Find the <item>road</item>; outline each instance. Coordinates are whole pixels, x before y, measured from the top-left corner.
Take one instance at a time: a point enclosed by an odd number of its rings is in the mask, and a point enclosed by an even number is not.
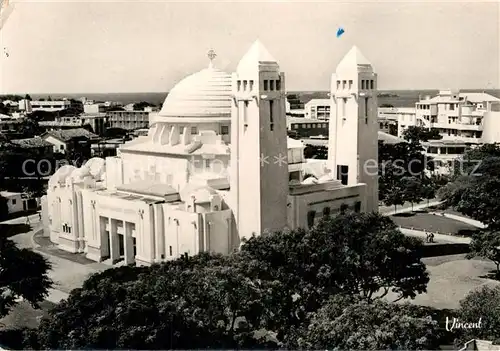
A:
[[[54,282],[54,288],[50,290],[46,300],[56,304],[69,296],[69,292],[75,288],[79,288],[87,277],[91,274],[101,270],[102,265],[96,264],[83,265],[53,255],[49,255],[34,248],[33,234],[41,228],[39,214],[29,215],[30,224],[32,228],[30,232],[18,234],[10,238],[20,248],[32,249],[36,252],[42,255],[48,259],[52,266],[49,276]],[[2,222],[4,224],[21,224],[26,223],[26,216]]]

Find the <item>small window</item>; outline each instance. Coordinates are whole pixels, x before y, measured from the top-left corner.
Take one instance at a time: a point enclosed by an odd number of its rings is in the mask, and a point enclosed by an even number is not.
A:
[[[348,85],[349,89],[352,89],[353,81],[354,80],[349,80],[349,87]]]
[[[247,80],[244,80],[243,83],[243,91],[246,91],[247,89]]]
[[[172,246],[169,246],[169,255],[172,256],[173,254]]]
[[[346,80],[343,80],[342,83],[342,89],[345,90],[346,88],[346,82],[347,84]]]
[[[253,86],[254,82],[255,81],[251,80],[249,82],[249,90],[252,91],[253,91]]]
[[[276,90],[279,91],[281,90],[281,82],[280,80],[276,80]]]
[[[365,88],[365,80],[361,80],[361,89],[364,90]]]
[[[266,91],[268,90],[268,80],[264,80],[263,85],[263,90]]]
[[[227,126],[223,125],[222,127],[221,125],[221,135],[228,135],[229,133],[229,126]]]
[[[345,214],[348,209],[348,205],[346,204],[342,204],[340,207],[340,212],[341,214]]]
[[[184,126],[180,126],[179,129],[179,133],[182,134],[184,133],[184,129],[185,127]]]
[[[237,90],[240,91],[241,89],[241,82],[239,79],[237,82]]]
[[[341,84],[340,80],[337,80],[337,90],[340,90],[340,84]]]
[[[196,126],[192,126],[194,127],[191,127],[191,134],[198,134],[198,130]]]
[[[16,203],[16,199],[12,199],[12,204],[15,205]]]
[[[274,91],[274,80],[270,80],[269,83],[269,85],[270,91]]]
[[[64,150],[64,145],[60,145],[60,150]]]
[[[361,211],[361,202],[359,201],[357,201],[354,206],[354,210],[357,214],[358,213]]]
[[[370,89],[372,89],[373,91],[374,87],[374,80],[370,80]]]

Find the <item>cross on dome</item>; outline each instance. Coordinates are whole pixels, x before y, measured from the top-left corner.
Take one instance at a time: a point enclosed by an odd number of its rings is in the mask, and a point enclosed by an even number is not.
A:
[[[213,66],[213,61],[217,55],[215,51],[211,49],[211,50],[208,51],[207,55],[210,61],[209,67],[212,68]]]

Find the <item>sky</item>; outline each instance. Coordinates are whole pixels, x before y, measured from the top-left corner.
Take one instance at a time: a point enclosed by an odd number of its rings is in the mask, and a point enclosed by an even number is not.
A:
[[[0,32],[0,93],[32,93],[167,92],[183,77],[206,67],[208,63],[207,53],[211,48],[218,54],[213,65],[229,72],[234,71],[239,60],[255,40],[259,39],[279,62],[280,68],[286,75],[287,90],[329,90],[331,75],[342,58],[354,44],[372,64],[378,76],[380,89],[500,89],[500,22],[499,1],[461,3],[428,1],[376,2],[371,1],[321,2],[161,2],[123,0],[118,2],[35,1],[11,0],[15,7]],[[344,28],[344,34],[337,38],[337,28]]]

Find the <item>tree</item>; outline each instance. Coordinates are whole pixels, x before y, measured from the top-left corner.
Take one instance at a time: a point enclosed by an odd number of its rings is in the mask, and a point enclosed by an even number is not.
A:
[[[310,323],[299,337],[298,346],[302,349],[371,350],[427,350],[439,348],[439,337],[438,324],[424,308],[407,304],[392,304],[382,301],[371,303],[360,301],[352,297],[337,295],[328,301],[318,312],[314,313]]]
[[[500,286],[491,287],[486,285],[481,288],[470,293],[460,303],[460,307],[458,311],[458,317],[460,322],[475,323],[481,322],[480,328],[476,328],[464,329],[461,337],[458,341],[463,347],[463,343],[473,339],[479,339],[493,341],[495,345],[500,343]]]
[[[470,246],[470,252],[467,256],[467,258],[480,257],[488,259],[494,262],[496,266],[496,274],[499,279],[500,277],[500,232],[487,230],[480,232],[474,234]]]
[[[306,312],[314,311],[331,295],[337,293],[355,294],[364,299],[371,300],[383,298],[391,291],[397,295],[397,299],[413,298],[419,293],[425,292],[429,278],[425,266],[421,261],[420,248],[423,242],[417,238],[403,236],[391,219],[375,213],[348,213],[333,218],[329,217],[322,220],[309,231],[297,230],[268,234],[250,238],[242,247],[240,253],[248,262],[248,267],[256,266],[255,270],[248,274],[259,279],[270,279],[282,282],[301,297]]]
[[[304,148],[304,157],[307,159],[313,159],[311,158],[320,159],[325,159],[325,161],[328,157],[328,147],[324,146],[308,145]]]
[[[403,138],[411,143],[415,143],[426,142],[430,140],[441,140],[442,138],[438,130],[434,129],[429,130],[425,128],[418,126],[409,126],[403,133]]]
[[[32,99],[30,95],[28,94],[26,94],[25,97],[25,99],[31,101]]]
[[[29,302],[32,306],[36,308],[40,302],[44,300],[53,284],[48,275],[51,266],[47,259],[39,254],[27,249],[20,249],[11,241],[0,235],[0,318],[6,316],[13,306],[17,304],[16,299],[20,297]]]
[[[403,187],[403,197],[406,201],[411,203],[412,209],[413,212],[413,204],[418,203],[422,201],[423,189],[423,184],[422,179],[415,177],[405,177],[401,179]]]
[[[133,109],[136,111],[142,111],[147,107],[154,107],[154,105],[150,103],[145,101],[140,101],[142,102],[136,103],[133,105]]]
[[[223,257],[201,254],[191,258],[184,258],[151,267],[122,267],[108,270],[93,276],[86,281],[81,289],[73,289],[68,300],[61,302],[29,337],[30,347],[68,349],[78,348],[149,349],[259,348],[277,347],[278,342],[272,329],[281,322],[281,306],[286,303],[293,303],[291,296],[287,296],[281,282],[259,281],[250,279],[243,274],[234,256]]]
[[[486,144],[477,148],[470,150],[455,162],[452,178],[452,182],[439,191],[439,196],[448,206],[453,207],[458,211],[475,219],[484,223],[491,230],[500,230],[500,147],[496,144]]]

